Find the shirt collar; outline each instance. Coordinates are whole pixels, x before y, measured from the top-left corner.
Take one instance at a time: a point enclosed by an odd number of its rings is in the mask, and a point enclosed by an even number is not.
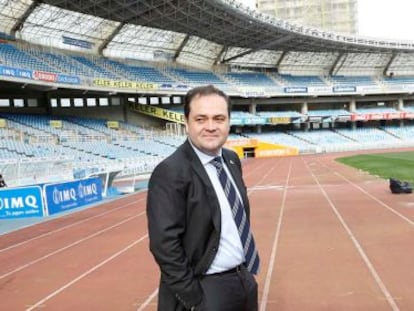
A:
[[[195,152],[202,163],[204,165],[209,164],[214,158],[218,156],[222,156],[222,150],[220,149],[219,153],[216,155],[212,156],[205,153],[200,150],[192,143],[190,139],[188,139],[189,142]]]

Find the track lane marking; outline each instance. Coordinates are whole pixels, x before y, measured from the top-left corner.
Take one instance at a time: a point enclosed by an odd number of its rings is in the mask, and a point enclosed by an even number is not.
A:
[[[284,213],[289,181],[290,179],[292,168],[292,161],[289,161],[289,167],[288,174],[286,180],[282,198],[281,207],[276,228],[275,235],[273,241],[271,255],[269,261],[268,268],[265,279],[265,283],[263,289],[263,293],[260,301],[260,305],[259,310],[261,311],[265,311],[267,305],[271,282],[271,278],[273,273],[273,270],[275,265],[277,252],[280,239],[280,235]]]
[[[56,250],[43,256],[31,261],[12,270],[4,274],[0,275],[0,280],[11,275],[29,267],[48,258],[53,256],[81,243],[99,235],[105,232],[122,225],[125,223],[130,221],[145,214],[145,212],[140,212],[142,213],[137,214],[106,228],[96,232],[90,235],[76,241],[70,244]]]
[[[350,180],[343,174],[339,172],[336,169],[332,168],[324,163],[318,161],[318,163],[328,169],[336,175],[347,182],[348,183],[359,190],[366,195],[387,209],[407,222],[411,225],[414,226],[414,221],[402,214],[397,211],[376,197],[371,194],[363,188]]]
[[[358,189],[372,199],[388,210],[401,218],[407,222],[411,225],[414,226],[414,221],[405,216],[394,209],[376,197],[372,195],[364,189],[358,185],[354,183],[341,174],[335,171],[334,173],[346,181],[354,187]]]
[[[380,289],[391,307],[393,311],[400,311],[400,310],[394,299],[382,280],[379,275],[368,256],[364,251],[362,247],[341,215],[328,195],[316,176],[311,170],[306,162],[305,163],[309,172],[314,180],[336,216],[343,227],[362,258],[367,267],[374,279]]]
[[[143,311],[151,302],[158,294],[158,288],[152,293],[151,293],[141,306],[136,310],[138,311]]]
[[[53,230],[23,241],[9,246],[0,250],[0,253],[26,244],[33,241],[53,234],[67,229],[83,223],[105,215],[126,207],[132,204],[136,204],[136,203],[141,201],[145,199],[141,198],[139,199],[129,203],[127,203],[118,207],[90,217],[84,219],[70,224],[57,229]],[[42,222],[44,223],[58,219],[56,218]],[[43,223],[40,223],[36,225],[39,225]],[[76,212],[80,212],[82,211],[78,211]]]
[[[42,306],[45,302],[49,300],[63,291],[76,283],[82,279],[95,271],[109,262],[118,257],[133,247],[141,242],[149,236],[146,234],[133,242],[114,254],[93,267],[77,277],[63,286],[59,288],[47,296],[38,301],[25,310],[30,311],[38,307]]]

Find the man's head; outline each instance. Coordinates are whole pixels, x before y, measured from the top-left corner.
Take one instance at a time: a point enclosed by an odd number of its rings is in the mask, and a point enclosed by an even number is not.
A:
[[[225,93],[213,86],[208,86],[198,87],[191,90],[187,93],[184,99],[184,104],[185,124],[188,136],[193,145],[206,154],[217,155],[217,154],[227,139],[230,129],[230,116],[231,106],[229,98]]]

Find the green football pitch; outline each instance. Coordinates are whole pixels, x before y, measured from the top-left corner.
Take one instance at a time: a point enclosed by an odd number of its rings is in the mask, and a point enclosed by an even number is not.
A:
[[[387,179],[391,177],[414,184],[414,152],[400,152],[396,153],[363,154],[347,157],[343,157],[335,159],[339,162],[362,170],[374,175]]]

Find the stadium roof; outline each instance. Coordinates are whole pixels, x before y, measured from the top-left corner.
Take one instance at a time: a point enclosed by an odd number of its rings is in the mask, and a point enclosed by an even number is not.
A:
[[[227,47],[231,46],[253,49],[258,49],[306,51],[348,51],[371,52],[386,49],[405,48],[395,42],[377,41],[372,46],[368,40],[356,40],[352,43],[352,36],[345,37],[310,29],[285,22],[249,9],[234,1],[201,0],[89,0],[46,0],[42,2],[64,9],[78,12],[125,24],[131,24],[163,29],[199,37]],[[410,44],[405,47],[413,50],[414,44]],[[319,36],[325,34],[324,39]]]
[[[363,71],[363,64],[374,63],[380,71],[387,71],[399,54],[414,54],[414,42],[392,41],[357,37],[348,35],[327,32],[298,25],[263,14],[244,6],[235,0],[0,0],[0,30],[27,41],[62,48],[83,51],[89,49],[91,53],[101,53],[107,56],[148,60],[173,60],[186,64],[196,63],[208,67],[215,64],[225,64],[256,67],[288,67],[298,63],[299,67],[311,61],[323,69],[329,68],[331,72],[359,62]],[[363,54],[370,54],[373,60],[367,61]],[[359,54],[363,56],[350,56],[347,54]]]

